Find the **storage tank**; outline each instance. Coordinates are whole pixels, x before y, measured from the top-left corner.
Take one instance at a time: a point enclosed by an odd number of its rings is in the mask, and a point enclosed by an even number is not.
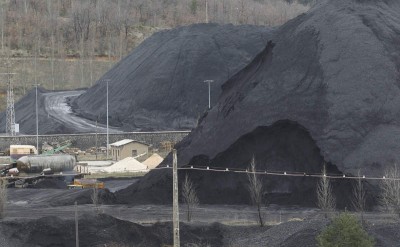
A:
[[[23,156],[17,160],[17,167],[19,171],[23,171],[27,173],[41,173],[44,169],[49,168],[54,172],[72,171],[75,165],[75,159],[73,156],[64,154],[56,154],[54,155],[41,155]]]

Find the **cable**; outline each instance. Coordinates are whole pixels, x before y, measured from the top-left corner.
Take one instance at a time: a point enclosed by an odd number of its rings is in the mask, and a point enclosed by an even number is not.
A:
[[[270,171],[265,170],[263,171],[257,170],[254,172],[248,171],[247,169],[231,168],[214,167],[204,166],[191,166],[189,167],[179,167],[178,170],[192,170],[203,171],[229,173],[249,174],[264,175],[278,176],[295,177],[310,177],[319,178],[324,177],[332,179],[350,179],[373,180],[379,180],[396,181],[400,181],[400,178],[395,178],[383,176],[384,177],[368,177],[364,175],[362,176],[350,176],[343,174],[312,174],[304,172],[290,172],[282,171],[284,172]],[[164,167],[158,167],[151,170],[172,169],[172,167],[168,165]]]

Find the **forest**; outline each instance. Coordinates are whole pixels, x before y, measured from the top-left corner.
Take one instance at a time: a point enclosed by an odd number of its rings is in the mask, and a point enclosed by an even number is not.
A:
[[[2,0],[0,4],[0,30],[1,34],[0,55],[1,59],[0,68],[1,73],[10,72],[15,73],[12,78],[15,94],[17,99],[23,95],[36,84],[50,90],[72,89],[90,87],[103,74],[134,48],[153,33],[159,30],[197,23],[210,22],[224,24],[230,23],[235,25],[248,24],[254,25],[277,26],[308,10],[315,0],[157,0]],[[0,99],[5,97],[7,78],[3,75],[0,79]],[[5,109],[3,103],[0,109]]]

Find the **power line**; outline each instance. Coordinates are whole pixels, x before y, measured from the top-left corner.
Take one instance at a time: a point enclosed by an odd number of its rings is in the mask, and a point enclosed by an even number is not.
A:
[[[254,172],[249,171],[245,169],[233,168],[229,168],[202,166],[192,166],[188,167],[180,167],[176,170],[192,170],[214,172],[228,173],[245,174],[253,174],[262,175],[276,176],[289,177],[296,177],[317,178],[326,177],[332,179],[351,179],[374,180],[381,180],[396,181],[400,181],[400,178],[395,178],[383,176],[381,177],[369,177],[364,175],[360,176],[353,176],[342,174],[321,174],[315,173],[297,172],[277,171],[257,170]],[[172,169],[171,165],[167,165],[163,167],[158,167],[151,170]],[[140,171],[148,171],[146,170],[137,170]]]

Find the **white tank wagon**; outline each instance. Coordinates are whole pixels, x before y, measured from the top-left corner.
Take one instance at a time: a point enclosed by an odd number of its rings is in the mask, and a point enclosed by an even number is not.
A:
[[[23,171],[27,173],[41,173],[44,169],[49,168],[54,172],[72,171],[74,167],[76,162],[74,157],[70,155],[62,154],[58,154],[54,155],[41,155],[23,156],[17,160],[17,167],[19,171]]]

